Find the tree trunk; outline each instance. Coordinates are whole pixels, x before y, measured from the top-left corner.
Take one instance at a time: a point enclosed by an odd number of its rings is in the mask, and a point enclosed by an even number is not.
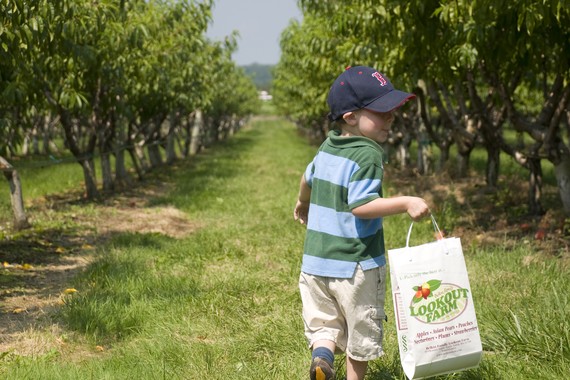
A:
[[[136,127],[134,123],[129,122],[127,126],[127,130],[126,132],[127,136],[125,148],[129,154],[133,165],[137,174],[139,180],[142,181],[144,177],[145,169],[143,166],[145,164],[139,160],[139,149],[144,158],[144,153],[136,141]],[[120,138],[120,142],[124,139]]]
[[[416,103],[418,108],[417,117],[421,121],[420,126],[426,132],[420,132],[420,136],[424,135],[423,139],[427,140],[428,138],[442,151],[438,164],[439,171],[444,168],[449,158],[449,150],[454,141],[459,147],[461,139],[466,140],[470,140],[474,137],[462,130],[461,125],[456,116],[453,107],[449,101],[444,104],[442,98],[449,98],[448,91],[441,85],[441,91],[443,95],[438,91],[436,83],[431,83],[428,87],[423,80],[420,80],[415,90],[419,99]],[[434,119],[429,116],[426,93],[439,112],[439,118]],[[430,170],[424,167],[426,173]],[[431,149],[427,152],[431,155]]]
[[[459,151],[457,155],[457,176],[460,178],[465,178],[468,176],[468,172],[470,164],[470,157],[471,151],[469,150],[465,152]]]
[[[408,167],[410,154],[409,151],[409,145],[404,142],[406,141],[402,141],[396,148],[396,158],[400,165],[400,169],[403,170],[407,168]]]
[[[32,127],[32,130],[26,133],[23,140],[22,145],[21,151],[23,156],[27,156],[30,152],[31,150],[30,146],[33,146],[33,136],[32,138],[34,131]]]
[[[418,150],[418,163],[417,165],[419,173],[424,174],[422,175],[429,174],[431,171],[431,148],[427,145],[421,145]]]
[[[42,119],[43,122],[40,129],[41,133],[42,143],[43,154],[50,154],[51,130],[50,125],[49,116],[45,115]]]
[[[178,113],[172,112],[168,122],[170,122],[167,136],[166,137],[166,163],[170,165],[177,159],[176,150],[176,131],[177,125],[180,119]]]
[[[501,151],[499,147],[494,144],[487,144],[486,147],[487,152],[486,175],[486,182],[488,187],[493,188],[497,188],[500,166],[500,155]]]
[[[147,150],[151,167],[152,169],[162,166],[163,162],[162,156],[160,150],[160,145],[158,140],[156,140],[151,142],[148,146]]]
[[[566,214],[570,215],[570,155],[566,154],[561,157],[562,159],[554,166],[554,170],[557,183],[564,210]]]
[[[189,155],[193,155],[197,154],[200,150],[201,146],[203,126],[203,115],[201,111],[197,111],[195,117],[194,122],[192,127],[192,131],[190,145],[190,150]]]
[[[64,132],[65,139],[67,146],[83,170],[86,190],[86,195],[88,199],[93,199],[99,197],[96,183],[95,168],[93,161],[93,157],[97,140],[96,134],[90,129],[86,145],[83,150],[80,143],[82,137],[82,128],[76,128],[69,112],[60,105],[52,98],[50,93],[46,92],[49,102],[56,106]]]
[[[144,170],[141,166],[139,159],[139,156],[135,147],[139,147],[137,143],[136,145],[127,147],[127,150],[130,156],[139,180],[143,180],[144,178]]]
[[[110,153],[104,150],[101,154],[100,163],[102,172],[102,188],[104,192],[108,194],[114,192],[114,182],[113,178],[112,167],[110,157]]]
[[[170,133],[167,135],[166,148],[166,163],[169,165],[176,161],[177,160],[176,149],[176,137],[174,133]]]
[[[236,115],[232,115],[231,120],[230,128],[228,136],[230,137],[234,135],[239,129],[240,125],[238,117]]]
[[[528,162],[528,166],[530,174],[529,181],[529,197],[528,201],[529,205],[529,213],[532,215],[543,215],[545,212],[541,204],[542,192],[543,172],[542,174],[541,159],[539,158],[530,158]]]
[[[55,117],[54,119],[47,115],[42,118],[43,120],[41,131],[42,143],[42,153],[45,154],[60,153],[56,145],[53,140],[53,135],[54,135],[53,131],[56,125],[59,121],[59,117]]]
[[[118,188],[124,189],[132,186],[133,182],[131,177],[125,165],[125,153],[123,148],[118,146],[115,150],[115,182]]]
[[[464,131],[460,131],[459,127],[455,128],[453,134],[452,132],[453,140],[456,142],[458,154],[457,159],[457,174],[459,178],[464,178],[468,176],[470,165],[470,157],[473,150],[475,148],[477,131],[477,124],[474,118],[469,115],[464,115],[463,118],[465,125]]]
[[[440,171],[444,169],[448,163],[449,162],[450,152],[450,145],[448,144],[441,144],[443,145],[439,146],[440,152],[440,156],[437,165],[437,170]]]
[[[83,170],[85,182],[86,197],[89,199],[95,199],[99,197],[99,192],[97,188],[96,177],[96,172],[94,162],[92,158],[84,159],[79,162]]]
[[[0,169],[9,183],[11,198],[11,203],[14,216],[14,229],[18,231],[24,229],[31,227],[26,216],[24,206],[22,188],[18,173],[4,158],[0,157]]]
[[[132,186],[132,180],[130,175],[125,165],[125,148],[121,144],[126,141],[125,136],[125,130],[124,125],[120,124],[119,123],[118,130],[117,142],[114,146],[115,166],[115,183],[118,188],[126,188]],[[136,163],[133,164],[136,166]]]
[[[181,150],[183,157],[188,157],[190,154],[190,146],[192,139],[192,130],[194,125],[195,113],[191,113],[191,114],[184,118],[183,117],[182,129],[184,132],[184,137],[182,140],[182,145]]]
[[[426,174],[430,173],[431,168],[430,167],[431,149],[429,145],[429,140],[430,138],[426,129],[426,124],[420,119],[417,135],[418,150],[417,151],[417,167],[420,174]]]
[[[134,151],[136,158],[136,160],[139,164],[140,171],[142,174],[147,173],[149,169],[149,165],[145,154],[144,147],[144,141],[140,141],[142,142],[135,143],[134,146]],[[128,150],[131,151],[131,149]],[[132,159],[135,160],[135,158]]]
[[[110,123],[99,123],[98,130],[98,137],[100,157],[100,162],[102,178],[102,188],[103,192],[109,194],[113,192],[115,188],[112,166],[110,156],[111,158],[111,152],[115,131],[114,125],[111,121]]]

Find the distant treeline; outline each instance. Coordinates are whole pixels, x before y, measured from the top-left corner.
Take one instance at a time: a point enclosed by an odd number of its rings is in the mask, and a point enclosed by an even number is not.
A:
[[[272,79],[272,72],[274,65],[253,63],[253,64],[246,65],[242,66],[246,74],[252,78],[258,90],[270,91]]]

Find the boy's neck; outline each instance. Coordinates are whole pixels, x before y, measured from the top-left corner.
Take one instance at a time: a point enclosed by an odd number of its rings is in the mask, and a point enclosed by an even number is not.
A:
[[[347,137],[362,136],[362,135],[358,129],[358,128],[350,126],[351,125],[346,124],[342,126],[340,136],[343,137]]]

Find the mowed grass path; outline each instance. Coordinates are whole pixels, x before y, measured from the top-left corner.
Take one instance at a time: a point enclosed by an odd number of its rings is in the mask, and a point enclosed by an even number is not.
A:
[[[98,259],[72,285],[78,290],[52,319],[67,333],[62,335],[66,348],[34,357],[22,357],[6,354],[0,359],[0,377],[12,379],[307,379],[310,354],[305,343],[297,284],[305,228],[293,222],[292,210],[297,194],[300,175],[316,150],[296,134],[294,126],[280,119],[257,119],[230,140],[166,171],[162,177],[174,186],[170,193],[154,201],[154,205],[171,205],[185,212],[199,227],[186,238],[175,239],[156,234],[122,234],[98,249]],[[480,368],[441,378],[455,379],[557,379],[568,373],[568,297],[564,291],[570,284],[566,271],[553,260],[530,260],[527,265],[521,265],[524,258],[532,254],[527,246],[507,251],[501,247],[483,250],[466,243],[466,256],[486,353]],[[390,320],[385,327],[385,356],[371,364],[368,379],[405,379],[400,367],[390,295],[385,308]],[[405,215],[386,220],[386,244],[392,248],[402,246],[409,222]],[[432,232],[429,225],[417,227],[418,240],[430,238]],[[343,357],[336,357],[341,374]]]

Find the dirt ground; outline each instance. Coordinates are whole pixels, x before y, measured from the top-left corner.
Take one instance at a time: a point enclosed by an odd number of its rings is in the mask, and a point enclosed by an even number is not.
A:
[[[198,224],[188,219],[184,213],[171,206],[157,207],[151,206],[151,201],[169,190],[168,185],[157,181],[106,199],[98,203],[82,203],[80,194],[74,193],[35,201],[28,213],[41,216],[42,220],[52,220],[57,228],[40,230],[34,229],[19,234],[11,234],[9,225],[0,226],[0,263],[0,328],[0,354],[35,355],[62,349],[66,345],[64,330],[53,316],[55,311],[73,291],[72,279],[92,261],[96,246],[116,233],[128,231],[145,233],[150,232],[165,234],[177,238],[184,237],[199,228]],[[453,220],[453,229],[446,235],[461,237],[463,241],[482,245],[506,244],[514,246],[523,242],[531,244],[534,255],[529,255],[529,261],[540,259],[540,255],[555,256],[567,265],[570,261],[570,220],[561,213],[556,205],[556,189],[546,190],[544,196],[547,213],[541,216],[529,216],[524,214],[527,193],[524,183],[509,182],[499,191],[491,191],[476,179],[453,180],[447,175],[421,176],[411,172],[388,173],[391,185],[388,191],[390,196],[401,194],[416,194],[424,197],[443,218],[440,223],[449,223],[445,220],[446,210],[453,210],[452,215],[462,215],[458,220]],[[69,205],[83,205],[88,212],[71,212]],[[95,352],[102,347],[90,347],[87,351]]]
[[[498,189],[490,189],[481,177],[473,177],[457,179],[445,174],[422,176],[412,170],[405,172],[387,173],[391,186],[389,195],[417,195],[425,198],[428,203],[434,207],[433,212],[439,218],[438,222],[448,236],[460,237],[464,242],[475,242],[480,246],[498,245],[515,246],[524,243],[532,244],[532,248],[536,253],[557,257],[568,262],[570,246],[570,218],[562,212],[559,196],[555,187],[544,186],[542,202],[545,211],[544,215],[531,215],[527,214],[528,182],[510,178],[504,178],[500,181]],[[449,229],[448,223],[453,226]]]
[[[109,198],[99,203],[85,203],[90,212],[69,213],[70,204],[81,204],[79,193],[41,199],[35,202],[28,211],[33,225],[33,214],[52,220],[60,227],[38,231],[31,230],[0,240],[0,271],[5,272],[0,275],[0,354],[35,355],[62,348],[65,344],[64,333],[53,317],[54,311],[63,304],[66,296],[75,291],[71,285],[74,277],[93,260],[95,247],[119,232],[159,233],[180,239],[198,228],[182,211],[170,206],[159,207],[149,206],[149,202],[169,190],[165,184],[153,183]],[[9,231],[10,226],[0,225],[0,233]],[[50,331],[46,335],[40,331]]]

